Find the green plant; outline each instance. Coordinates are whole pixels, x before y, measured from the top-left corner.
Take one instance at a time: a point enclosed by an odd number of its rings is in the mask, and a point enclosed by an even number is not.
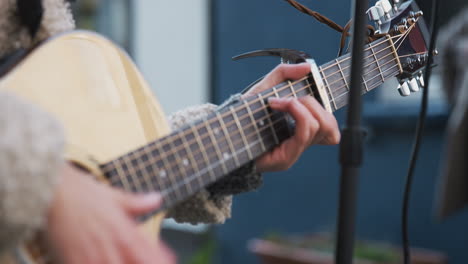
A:
[[[210,239],[200,247],[200,248],[191,258],[188,263],[193,264],[209,264],[213,262],[213,258],[216,250],[216,244],[214,239]]]

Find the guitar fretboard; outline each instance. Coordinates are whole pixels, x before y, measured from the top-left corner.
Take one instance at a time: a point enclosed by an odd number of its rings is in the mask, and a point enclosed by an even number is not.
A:
[[[134,192],[160,191],[164,198],[162,209],[166,209],[226,175],[272,149],[293,134],[289,118],[286,114],[272,111],[267,104],[267,99],[271,97],[299,97],[310,95],[320,99],[311,77],[307,76],[294,82],[289,81],[282,83],[255,96],[247,98],[236,103],[169,135],[129,153],[109,163],[103,165],[102,169],[112,185]],[[377,87],[387,79],[400,73],[399,61],[390,38],[383,38],[366,46],[364,55],[363,94]],[[347,104],[348,98],[350,74],[350,55],[345,55],[319,67],[328,97],[324,99],[329,101],[334,112]]]

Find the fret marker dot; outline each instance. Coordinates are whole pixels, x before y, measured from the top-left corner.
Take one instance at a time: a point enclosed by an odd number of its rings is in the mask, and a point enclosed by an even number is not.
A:
[[[183,159],[182,163],[184,164],[182,165],[188,166],[189,165],[189,161],[187,159]]]
[[[159,175],[164,178],[168,175],[167,174],[165,170],[161,170],[163,171],[160,171]]]
[[[264,126],[264,124],[265,124],[263,120],[260,120],[259,122],[259,126]]]
[[[225,159],[229,159],[229,154],[225,152],[224,154],[223,152],[223,158]]]

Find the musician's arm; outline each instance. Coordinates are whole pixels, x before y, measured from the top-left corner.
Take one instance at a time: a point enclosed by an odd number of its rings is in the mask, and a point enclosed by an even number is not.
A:
[[[250,191],[258,188],[262,183],[262,178],[260,174],[256,172],[255,163],[251,162],[245,166],[240,168],[218,181],[197,193],[189,199],[181,203],[169,211],[168,217],[173,217],[177,222],[204,223],[222,223],[231,216],[232,195],[238,193]],[[169,118],[172,130],[180,128],[191,122],[204,117],[215,110],[218,106],[211,104],[206,104],[198,106],[190,107],[172,114]]]
[[[45,112],[25,102],[14,96],[0,91],[0,226],[0,251],[12,247],[39,228],[43,226],[46,214],[58,177],[59,168],[63,165],[63,155],[64,137],[62,129],[59,123]]]

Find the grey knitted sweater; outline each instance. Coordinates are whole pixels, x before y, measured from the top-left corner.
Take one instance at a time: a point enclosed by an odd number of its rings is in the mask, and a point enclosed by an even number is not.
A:
[[[61,125],[53,117],[32,104],[14,96],[0,91],[0,252],[15,245],[39,229],[43,227],[45,215],[52,197],[54,188],[59,176],[58,171],[64,161],[63,147],[65,140]],[[231,216],[232,195],[238,193],[255,189],[261,184],[261,176],[256,173],[253,163],[241,168],[196,194],[169,211],[167,216],[175,218],[179,222],[200,223],[221,223]],[[43,0],[44,12],[42,23],[35,38],[31,39],[27,30],[20,25],[16,13],[16,0],[0,0],[0,58],[18,48],[26,48],[48,37],[74,28],[74,21],[67,3],[62,0]],[[210,104],[192,107],[176,112],[168,117],[172,128],[176,129],[185,125],[214,111],[217,106]]]

